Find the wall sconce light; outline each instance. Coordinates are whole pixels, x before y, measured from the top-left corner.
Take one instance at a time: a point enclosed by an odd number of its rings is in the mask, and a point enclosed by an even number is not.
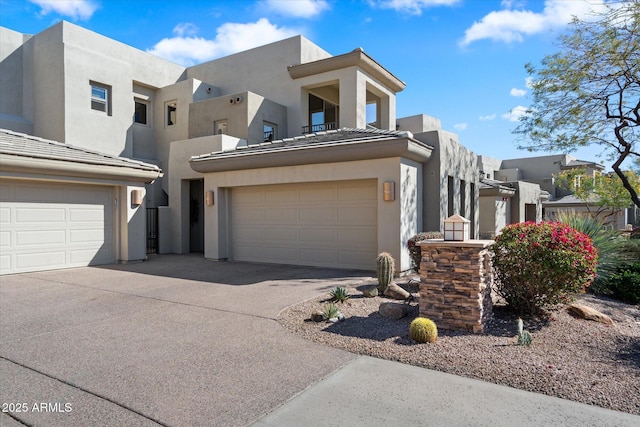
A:
[[[206,206],[210,206],[214,205],[214,192],[212,191],[206,191],[205,194],[205,202]]]
[[[142,205],[143,201],[143,191],[138,189],[134,190],[132,190],[131,195],[131,204],[134,206],[138,206]]]
[[[386,201],[394,201],[395,199],[395,182],[393,181],[387,181],[383,183],[383,200]]]

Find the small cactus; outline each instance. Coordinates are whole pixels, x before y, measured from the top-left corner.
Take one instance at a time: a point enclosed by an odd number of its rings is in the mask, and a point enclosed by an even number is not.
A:
[[[419,343],[434,343],[437,339],[438,332],[436,324],[431,320],[427,318],[422,317],[418,317],[411,322],[409,334],[411,339]]]
[[[383,295],[388,287],[393,281],[394,274],[395,270],[395,265],[393,257],[387,252],[384,252],[379,254],[376,260],[377,269],[378,289],[379,294]]]
[[[531,345],[533,339],[532,336],[528,330],[524,330],[523,327],[523,323],[522,319],[519,318],[517,322],[518,328],[518,333],[517,337],[518,341],[517,340],[518,345],[529,346]]]

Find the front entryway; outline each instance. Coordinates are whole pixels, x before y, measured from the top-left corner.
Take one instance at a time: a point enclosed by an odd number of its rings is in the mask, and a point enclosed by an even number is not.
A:
[[[201,180],[191,180],[189,184],[189,189],[190,193],[189,198],[189,210],[190,252],[204,252],[204,180],[200,179]]]

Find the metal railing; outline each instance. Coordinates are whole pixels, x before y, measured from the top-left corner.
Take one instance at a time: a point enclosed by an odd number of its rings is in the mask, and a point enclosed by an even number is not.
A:
[[[329,123],[324,123],[320,124],[305,126],[302,127],[302,133],[305,134],[323,131],[332,130],[336,130],[337,128],[337,122],[327,122]]]

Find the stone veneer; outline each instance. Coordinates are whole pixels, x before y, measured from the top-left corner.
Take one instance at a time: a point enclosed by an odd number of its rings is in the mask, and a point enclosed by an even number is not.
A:
[[[419,316],[429,318],[435,322],[438,328],[475,333],[483,333],[486,322],[491,318],[492,310],[491,288],[493,283],[493,275],[489,247],[494,242],[490,240],[445,241],[441,239],[420,241],[421,250],[419,308]]]

